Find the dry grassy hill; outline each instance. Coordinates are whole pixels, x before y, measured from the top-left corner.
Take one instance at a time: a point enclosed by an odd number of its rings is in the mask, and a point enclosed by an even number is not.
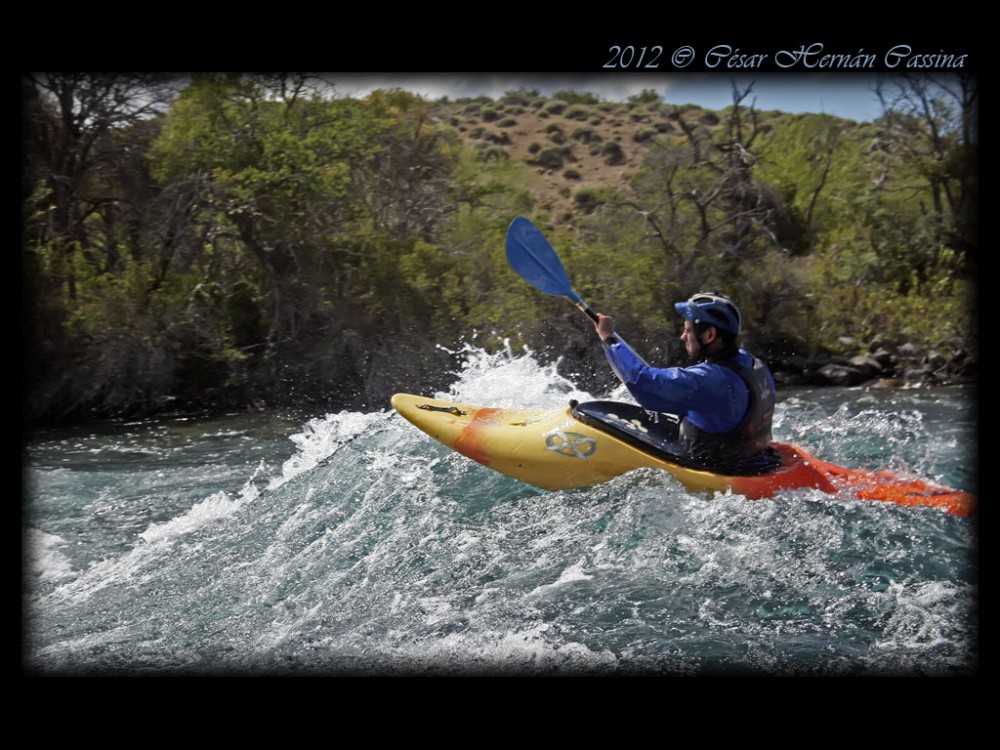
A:
[[[720,115],[693,105],[676,106],[654,101],[618,103],[596,101],[578,102],[513,93],[495,101],[487,97],[436,104],[434,115],[455,128],[469,147],[475,149],[480,159],[509,159],[524,165],[528,187],[540,209],[548,211],[554,223],[563,223],[591,209],[594,191],[624,190],[624,183],[640,166],[645,152],[658,140],[683,137],[680,117],[690,126],[712,129],[719,126]]]

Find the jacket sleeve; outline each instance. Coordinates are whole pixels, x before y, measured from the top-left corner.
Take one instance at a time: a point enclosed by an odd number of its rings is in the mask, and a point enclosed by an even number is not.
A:
[[[640,405],[645,409],[682,415],[686,414],[689,409],[688,400],[694,393],[694,384],[686,382],[689,378],[682,368],[654,368],[645,363],[628,344],[618,339],[610,339],[604,342],[605,353],[612,369]]]
[[[601,341],[607,358],[612,369],[620,380],[627,386],[637,381],[639,371],[645,364],[632,348],[626,343],[615,336]]]

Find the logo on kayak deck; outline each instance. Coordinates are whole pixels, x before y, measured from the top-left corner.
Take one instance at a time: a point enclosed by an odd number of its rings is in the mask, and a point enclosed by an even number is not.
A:
[[[596,451],[596,442],[593,438],[574,432],[566,432],[558,431],[546,437],[546,449],[565,455],[572,456],[582,459],[586,459]]]

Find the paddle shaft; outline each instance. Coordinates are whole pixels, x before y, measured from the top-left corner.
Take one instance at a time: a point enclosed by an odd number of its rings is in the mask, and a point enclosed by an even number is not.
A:
[[[590,317],[595,324],[599,322],[599,317],[595,311],[585,302],[581,300],[575,303],[576,307]]]

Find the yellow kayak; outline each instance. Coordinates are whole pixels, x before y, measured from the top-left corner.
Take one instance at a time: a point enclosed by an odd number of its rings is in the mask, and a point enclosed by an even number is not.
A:
[[[649,413],[633,405],[610,402],[594,402],[547,409],[506,409],[451,402],[398,392],[392,398],[392,407],[411,423],[446,446],[498,472],[543,489],[558,490],[592,486],[637,468],[652,468],[667,471],[691,491],[711,493],[731,491],[753,499],[770,497],[782,490],[813,488],[829,493],[847,491],[860,498],[909,505],[941,506],[953,514],[968,515],[975,511],[975,495],[883,472],[848,469],[817,459],[794,445],[776,442],[771,447],[772,464],[748,474],[731,475],[710,471],[681,456],[664,452],[670,430]]]

